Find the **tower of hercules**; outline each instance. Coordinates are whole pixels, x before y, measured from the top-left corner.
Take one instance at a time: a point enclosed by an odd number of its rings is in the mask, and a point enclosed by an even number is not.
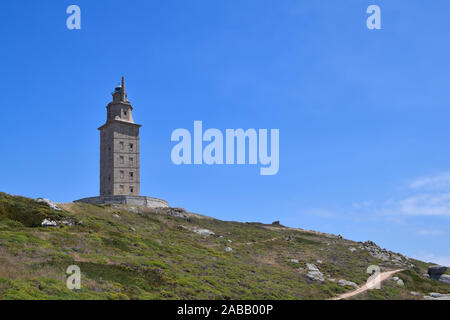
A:
[[[140,170],[139,147],[139,130],[141,125],[135,124],[132,115],[133,108],[127,98],[124,77],[122,77],[122,83],[116,87],[112,94],[113,100],[107,106],[107,119],[105,124],[99,128],[100,132],[100,196],[108,196],[123,195],[140,196]]]

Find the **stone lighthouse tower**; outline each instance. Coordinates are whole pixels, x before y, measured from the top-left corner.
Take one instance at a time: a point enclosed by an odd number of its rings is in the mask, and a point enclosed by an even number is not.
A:
[[[168,207],[168,203],[161,199],[143,196],[140,195],[140,143],[139,132],[141,125],[134,123],[132,112],[133,108],[127,98],[124,76],[122,82],[114,90],[112,94],[112,101],[106,106],[107,112],[107,116],[106,123],[99,128],[100,134],[100,196],[80,199],[74,202],[102,204],[119,204],[143,206],[153,208]]]
[[[135,124],[132,115],[133,108],[127,98],[124,76],[121,85],[117,86],[112,94],[113,100],[107,106],[107,119],[105,124],[99,128],[100,132],[100,196],[121,195],[125,195],[140,196],[140,170],[139,147],[139,130],[141,125]]]

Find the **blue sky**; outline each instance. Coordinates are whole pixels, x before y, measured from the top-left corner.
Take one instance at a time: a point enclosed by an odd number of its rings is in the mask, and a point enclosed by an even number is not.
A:
[[[2,126],[0,191],[32,197],[47,197],[60,203],[99,194],[99,135],[97,128],[104,123],[110,94],[122,75],[126,75],[128,96],[134,107],[134,121],[144,125],[141,132],[141,194],[166,199],[172,205],[226,220],[271,222],[278,219],[285,225],[334,233],[358,241],[373,240],[383,247],[422,259],[450,265],[450,174],[449,105],[450,45],[448,38],[449,2],[336,0],[232,1],[228,0],[164,1],[1,1],[0,3]],[[205,129],[280,128],[280,172],[274,176],[260,176],[258,166],[175,166],[171,160],[171,133],[178,128],[193,130],[193,120],[202,120]],[[81,7],[82,30],[66,29],[66,8],[73,3]],[[380,5],[382,15],[382,30],[368,30],[366,8],[372,4]]]

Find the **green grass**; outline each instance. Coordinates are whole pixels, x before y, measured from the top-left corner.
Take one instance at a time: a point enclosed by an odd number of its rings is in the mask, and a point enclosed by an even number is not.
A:
[[[306,275],[306,263],[315,263],[325,276],[352,281],[362,285],[368,277],[366,270],[369,265],[381,263],[364,251],[358,250],[352,253],[347,249],[358,244],[345,240],[338,240],[328,235],[286,228],[276,228],[257,223],[229,222],[198,217],[178,218],[158,213],[154,210],[144,209],[139,213],[128,212],[125,206],[115,207],[104,205],[72,204],[63,206],[65,210],[60,212],[51,209],[46,205],[27,198],[10,196],[0,192],[0,299],[326,299],[351,290],[328,281],[321,283],[311,281]],[[442,285],[421,277],[428,264],[415,260],[416,269],[402,274],[406,287],[402,289],[387,285],[385,290],[373,291],[362,297],[374,299],[410,298],[406,291],[446,291]],[[73,291],[66,288],[67,267],[74,264],[80,267],[82,275],[82,289]],[[40,224],[45,217],[59,222],[62,218],[80,222],[74,225],[43,229]],[[202,236],[192,232],[192,228],[205,228],[214,232],[215,236]],[[233,247],[233,252],[225,252],[225,246]],[[292,263],[290,259],[297,259],[299,263]]]

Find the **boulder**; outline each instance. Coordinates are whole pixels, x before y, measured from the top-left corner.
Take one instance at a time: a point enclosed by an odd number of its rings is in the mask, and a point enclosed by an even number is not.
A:
[[[427,300],[450,300],[450,295],[448,294],[435,293],[431,293],[427,296],[424,296],[424,299]]]
[[[36,201],[41,203],[45,203],[52,209],[58,211],[62,211],[55,203],[48,199],[41,198],[37,198]]]
[[[226,247],[225,250],[226,252],[230,252],[234,250],[230,247]]]
[[[193,230],[194,232],[200,235],[211,236],[209,235],[214,235],[214,232],[211,231],[207,229],[200,229],[198,228]]]
[[[450,284],[450,275],[441,275],[438,280],[441,282],[448,284]]]
[[[428,269],[428,274],[431,276],[440,276],[446,272],[447,268],[448,267],[437,265],[433,265],[435,266],[430,266]]]
[[[307,275],[311,280],[316,281],[324,282],[325,280],[324,276],[323,275],[317,267],[313,264],[306,263],[308,264],[306,264],[308,271]]]
[[[49,219],[44,219],[41,224],[44,227],[56,227],[57,225],[56,221],[48,220]]]

